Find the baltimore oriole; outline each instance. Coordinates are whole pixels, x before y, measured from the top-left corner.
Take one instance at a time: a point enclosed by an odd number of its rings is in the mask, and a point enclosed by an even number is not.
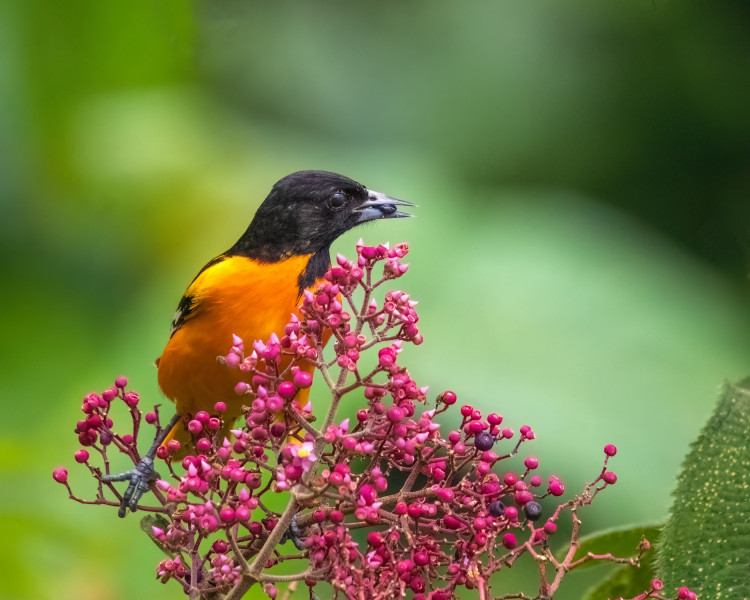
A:
[[[241,375],[217,362],[217,357],[227,354],[234,333],[247,341],[266,340],[274,333],[281,335],[292,314],[297,312],[302,292],[316,285],[330,266],[330,245],[341,235],[359,224],[378,219],[412,216],[398,210],[397,206],[411,204],[368,189],[355,181],[338,174],[322,171],[299,171],[280,179],[260,206],[246,231],[230,249],[207,263],[190,284],[179,303],[166,347],[157,362],[159,387],[176,404],[176,414],[164,431],[166,439],[177,438],[183,444],[190,444],[191,436],[184,425],[198,410],[212,411],[216,401],[226,402],[225,420],[227,429],[241,412],[242,401],[233,391]],[[153,464],[156,449],[165,439],[161,434],[140,464],[130,472],[108,477],[108,481],[129,480],[130,484],[124,495],[119,515],[124,517],[127,507],[134,511],[140,497],[154,477]]]

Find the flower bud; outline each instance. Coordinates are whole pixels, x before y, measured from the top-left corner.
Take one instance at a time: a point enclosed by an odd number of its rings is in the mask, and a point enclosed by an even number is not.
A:
[[[67,482],[68,476],[68,470],[64,467],[60,466],[55,468],[53,472],[53,479],[57,482],[62,484]]]

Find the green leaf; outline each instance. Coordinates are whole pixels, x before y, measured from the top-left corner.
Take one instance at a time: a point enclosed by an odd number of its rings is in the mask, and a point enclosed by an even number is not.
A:
[[[750,454],[750,378],[738,384],[725,384],[716,409],[688,453],[679,476],[670,517],[662,533],[658,554],[658,572],[664,580],[666,591],[686,585],[704,599],[750,598]]]
[[[625,558],[637,555],[641,541],[645,537],[651,544],[652,550],[647,551],[641,558],[641,566],[619,565],[614,569],[607,569],[607,576],[588,589],[582,600],[602,600],[608,598],[633,597],[648,589],[654,576],[655,551],[653,550],[661,532],[661,526],[653,525],[641,525],[607,530],[583,537],[579,548],[574,556],[575,561],[590,552],[594,554],[611,554],[616,557]],[[610,563],[603,561],[590,561],[577,568],[578,570]],[[569,545],[557,556],[561,561],[569,549]]]
[[[654,552],[648,552],[641,560],[641,567],[626,565],[619,567],[600,583],[588,589],[581,600],[599,600],[621,598],[632,598],[649,589],[651,581],[654,577],[654,570],[655,556]]]
[[[614,528],[598,532],[581,538],[579,548],[574,556],[574,560],[580,559],[588,553],[601,554],[609,553],[617,557],[625,558],[636,555],[642,538],[646,538],[653,547],[660,534],[661,526],[653,525],[643,525],[624,528]],[[592,561],[582,565],[579,569],[602,564],[601,561]],[[558,559],[562,561],[570,546],[568,546],[558,554]]]
[[[164,545],[162,541],[156,538],[152,530],[152,527],[156,527],[163,530],[166,530],[169,524],[169,520],[164,516],[157,513],[152,513],[150,514],[146,514],[140,521],[140,527],[159,548],[170,558],[174,556],[174,551],[170,550]]]

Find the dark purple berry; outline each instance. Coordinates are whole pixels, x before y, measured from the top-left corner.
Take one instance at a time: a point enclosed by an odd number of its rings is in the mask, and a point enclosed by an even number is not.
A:
[[[503,515],[507,507],[500,501],[495,501],[488,505],[488,510],[490,514],[494,517],[499,517]]]
[[[542,508],[541,504],[535,501],[532,501],[525,503],[523,509],[527,518],[532,521],[536,521],[540,517],[542,513]]]
[[[474,444],[477,449],[481,451],[486,451],[490,450],[493,446],[495,441],[494,437],[488,433],[484,432],[477,435]]]

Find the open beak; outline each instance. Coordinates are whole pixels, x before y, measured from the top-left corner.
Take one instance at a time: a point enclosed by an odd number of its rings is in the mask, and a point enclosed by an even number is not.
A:
[[[399,211],[397,207],[402,206],[416,206],[409,202],[389,197],[379,192],[368,190],[368,199],[357,207],[354,212],[358,214],[357,223],[363,223],[369,221],[378,219],[411,217],[414,216],[406,212]]]

